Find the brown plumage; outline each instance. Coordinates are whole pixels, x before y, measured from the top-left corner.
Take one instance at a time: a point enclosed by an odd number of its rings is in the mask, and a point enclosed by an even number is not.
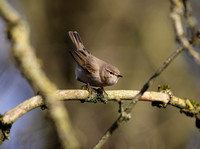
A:
[[[116,84],[120,76],[121,78],[120,71],[114,66],[105,62],[94,56],[89,52],[86,50],[80,37],[77,31],[69,31],[69,35],[72,41],[76,47],[76,50],[74,50],[70,51],[71,54],[73,58],[76,62],[77,64],[75,72],[77,80],[93,86],[101,87],[108,86]]]

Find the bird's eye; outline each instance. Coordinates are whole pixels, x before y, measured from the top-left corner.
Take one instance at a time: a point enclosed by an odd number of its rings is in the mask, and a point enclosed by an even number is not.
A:
[[[114,73],[110,71],[109,73],[113,75],[114,75]]]

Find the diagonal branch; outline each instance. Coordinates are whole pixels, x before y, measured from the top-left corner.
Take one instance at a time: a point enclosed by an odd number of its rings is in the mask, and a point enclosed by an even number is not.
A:
[[[30,43],[30,37],[29,33],[30,33],[28,26],[26,23],[14,9],[4,0],[0,0],[0,15],[6,20],[9,27],[8,28],[8,32],[10,36],[11,39],[12,49],[13,54],[17,62],[20,69],[24,75],[28,80],[32,86],[32,87],[36,87],[42,93],[49,108],[49,110],[51,117],[54,122],[55,125],[62,144],[65,149],[68,148],[80,148],[78,142],[75,137],[70,122],[67,110],[62,103],[61,103],[56,100],[57,98],[54,93],[56,91],[57,87],[50,81],[46,75],[42,70],[40,64],[39,64],[33,48]]]

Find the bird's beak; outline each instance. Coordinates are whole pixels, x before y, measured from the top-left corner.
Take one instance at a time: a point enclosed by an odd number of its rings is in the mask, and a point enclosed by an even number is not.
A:
[[[121,75],[117,75],[117,77],[122,77],[120,78],[124,77]]]

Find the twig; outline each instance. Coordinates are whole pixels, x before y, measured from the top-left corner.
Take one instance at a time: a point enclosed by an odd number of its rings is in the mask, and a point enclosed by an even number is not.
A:
[[[190,0],[183,0],[184,8],[185,8],[184,15],[186,19],[187,25],[188,23],[188,27],[190,34],[191,35],[187,37],[192,39],[191,40],[191,41],[195,41],[196,35],[196,28],[195,30],[196,26],[196,22],[195,19],[192,15],[192,10],[190,2]]]
[[[181,47],[177,49],[165,60],[165,61],[154,74],[144,85],[138,94],[134,97],[132,101],[125,110],[128,113],[130,113],[133,107],[134,107],[135,101],[137,102],[139,98],[143,95],[145,91],[147,91],[149,87],[153,84],[154,79],[156,79],[167,67],[176,57],[177,56],[183,51],[183,48]]]
[[[53,93],[57,90],[56,86],[48,79],[46,75],[42,70],[40,64],[39,64],[33,48],[30,44],[29,28],[25,21],[23,21],[19,14],[5,1],[4,0],[0,0],[0,15],[7,21],[8,25],[8,32],[10,36],[12,42],[12,46],[13,54],[16,60],[17,61],[21,71],[28,80],[32,86],[32,87],[36,87],[43,95],[48,106],[51,117],[54,122],[57,129],[58,135],[60,138],[62,144],[65,149],[73,148],[80,148],[78,142],[75,137],[71,126],[67,110],[66,109],[62,103],[56,101],[57,96]]]

